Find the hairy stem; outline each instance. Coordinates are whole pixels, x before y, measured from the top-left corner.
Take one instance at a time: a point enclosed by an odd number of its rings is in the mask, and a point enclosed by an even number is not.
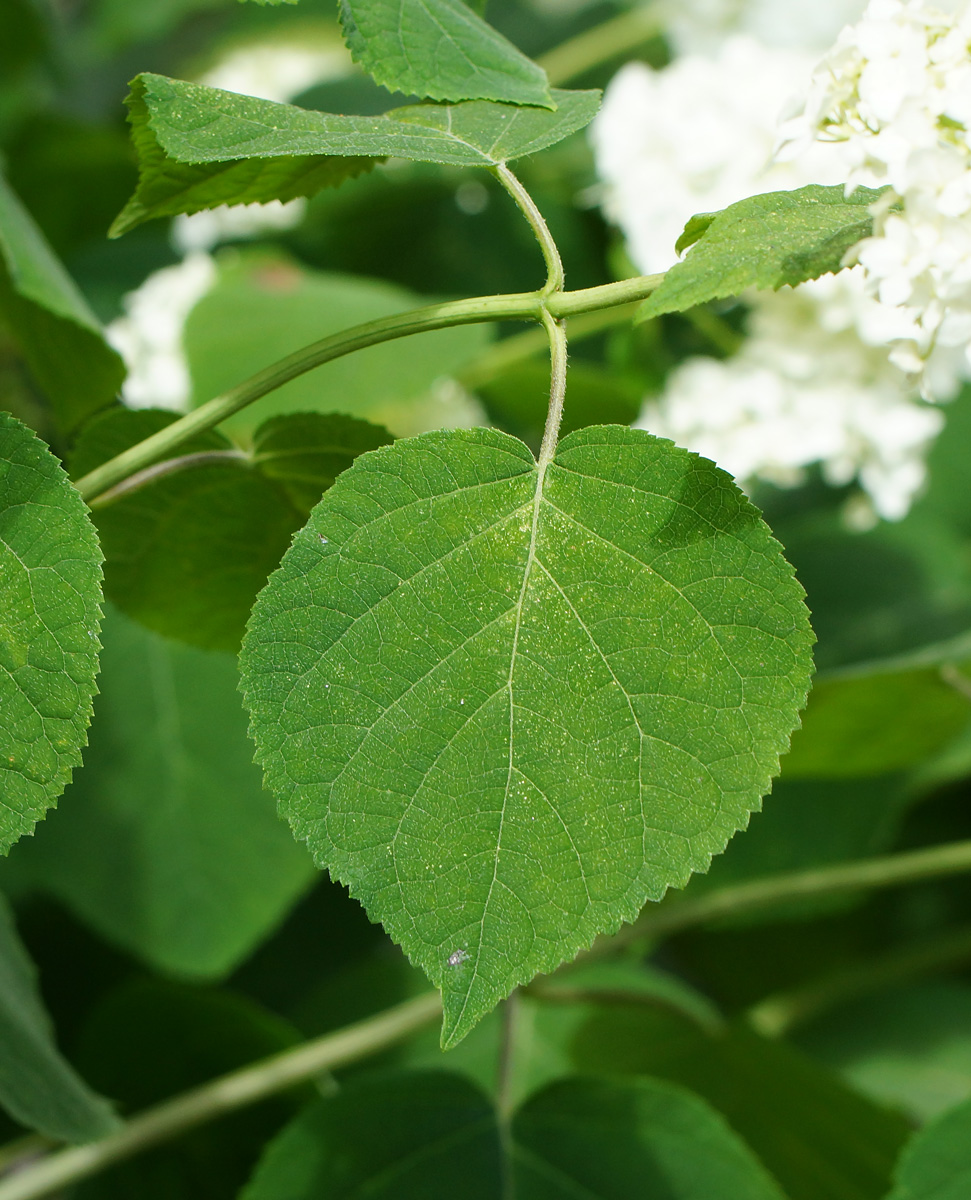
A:
[[[902,885],[971,871],[971,839],[929,848],[784,874],[726,887],[687,899],[674,898],[648,907],[634,923],[602,944],[605,950],[635,939],[660,937],[727,917],[774,907],[787,902],[813,897],[829,896]]]
[[[474,391],[491,383],[509,369],[533,358],[547,350],[549,340],[545,329],[537,328],[523,331],[492,343],[466,365],[455,372],[455,378],[462,386]],[[574,343],[630,321],[639,306],[639,302],[591,312],[574,318],[568,324],[569,340]]]
[[[232,1073],[161,1104],[131,1119],[120,1131],[101,1140],[56,1152],[0,1182],[0,1200],[31,1200],[48,1195],[207,1122],[251,1104],[332,1069],[363,1059],[397,1042],[435,1020],[441,1014],[441,997],[437,991],[419,996],[382,1013]]]
[[[538,460],[541,472],[551,462],[555,454],[565,399],[567,371],[567,342],[565,321],[554,319],[545,308],[541,316],[548,335],[550,344],[551,370],[550,400],[544,432]]]
[[[496,176],[525,216],[541,249],[547,268],[547,281],[542,294],[547,295],[563,291],[565,284],[565,275],[559,251],[542,214],[530,195],[510,169],[503,163],[494,169]]]
[[[412,334],[459,325],[505,320],[541,320],[543,307],[559,319],[644,299],[660,286],[664,275],[640,277],[573,292],[564,292],[546,297],[537,292],[480,297],[434,305],[360,325],[324,339],[294,353],[190,413],[76,481],[75,486],[88,503],[137,472],[173,454],[184,442],[211,428],[282,385],[320,365],[366,347]]]

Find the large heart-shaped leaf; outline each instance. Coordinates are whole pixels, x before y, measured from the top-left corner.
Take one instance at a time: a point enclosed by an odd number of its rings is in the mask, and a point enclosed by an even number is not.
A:
[[[5,853],[18,838],[32,830],[69,781],[73,767],[79,765],[91,714],[98,661],[102,555],[84,504],[55,457],[27,428],[10,415],[0,411],[0,713],[0,852]]]
[[[295,831],[444,991],[444,1045],[456,1043],[512,987],[558,964],[708,864],[760,803],[804,701],[811,667],[811,635],[801,589],[757,511],[714,463],[626,427],[588,427],[565,438],[549,468],[540,468],[523,442],[495,430],[430,433],[360,457],[317,506],[255,606],[240,662],[259,760]]]
[[[350,116],[317,112],[146,73],[136,77],[127,101],[139,166],[139,188],[111,227],[114,237],[153,217],[195,212],[223,204],[240,204],[308,196],[369,168],[375,160],[389,155],[448,165],[490,167],[547,148],[590,123],[599,107],[599,91],[555,91],[556,112],[479,100],[449,105],[422,104],[396,109],[382,116]]]

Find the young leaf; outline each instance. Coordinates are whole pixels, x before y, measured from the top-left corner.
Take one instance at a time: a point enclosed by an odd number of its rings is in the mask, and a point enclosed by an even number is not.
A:
[[[681,1200],[783,1200],[782,1192],[744,1144],[705,1103],[682,1088],[647,1080],[620,1082],[571,1079],[552,1084],[530,1098],[514,1116],[509,1137],[502,1137],[495,1111],[480,1090],[458,1076],[436,1072],[411,1072],[353,1080],[338,1093],[307,1108],[271,1144],[240,1200],[311,1200],[319,1196],[367,1195],[375,1200],[414,1195],[426,1200],[451,1200],[459,1187],[463,1200],[498,1200],[513,1194],[520,1200],[564,1200],[568,1197],[626,1200],[636,1196],[676,1197]]]
[[[477,100],[453,105],[413,105],[378,116],[348,116],[317,112],[144,73],[135,79],[128,100],[133,139],[139,162],[139,187],[111,228],[114,237],[151,218],[193,212],[223,204],[239,204],[307,196],[371,167],[373,160],[393,155],[419,161],[462,166],[491,166],[544,149],[589,124],[599,107],[599,91],[555,91],[556,112]]]
[[[97,931],[161,971],[196,978],[220,977],[248,954],[279,921],[316,875],[309,858],[277,816],[252,761],[233,656],[184,648],[140,629],[109,608],[105,626],[102,674],[91,743],[65,803],[11,859],[18,884],[34,887],[60,898]]]
[[[354,58],[377,82],[392,91],[441,101],[487,100],[552,108],[557,106],[543,69],[520,52],[462,0],[339,0],[345,40]]]
[[[713,299],[736,296],[749,287],[778,289],[787,284],[792,286],[841,269],[846,252],[871,233],[872,223],[869,208],[883,193],[860,187],[848,198],[842,186],[825,187],[813,185],[792,191],[770,193],[745,199],[718,213],[698,215],[691,220],[677,246],[679,252],[693,246],[685,260],[670,269],[661,285],[638,310],[637,320],[647,320],[668,312],[681,312]]]
[[[182,446],[178,459],[188,465],[93,511],[105,556],[105,590],[109,599],[149,628],[205,649],[236,651],[254,600],[315,501],[362,449],[373,449],[392,440],[384,429],[340,414],[314,414],[276,418],[257,432],[252,454],[246,456],[218,432],[207,432]],[[90,423],[81,434],[71,466],[77,476],[176,420],[176,414],[154,410],[132,411],[117,409]]]
[[[111,1133],[119,1124],[107,1101],[93,1093],[59,1052],[37,988],[33,966],[19,940],[5,902],[0,897],[0,1104],[21,1124],[54,1139],[79,1143]]]
[[[760,803],[803,704],[811,668],[811,634],[800,588],[758,513],[715,465],[645,433],[621,427],[591,427],[568,436],[544,472],[521,441],[494,430],[428,434],[360,458],[318,505],[256,604],[240,661],[258,759],[295,832],[444,991],[443,1045],[453,1045],[514,986],[554,967],[708,864]]]
[[[33,374],[48,399],[60,428],[68,433],[93,412],[113,402],[126,372],[118,354],[106,344],[99,323],[74,283],[13,191],[0,175],[0,323],[7,323]]]
[[[16,840],[33,829],[67,784],[73,768],[79,765],[91,714],[98,662],[102,555],[84,504],[49,449],[16,419],[0,411],[0,713],[0,852],[5,853]]]
[[[886,1200],[965,1200],[971,1190],[971,1101],[949,1111],[915,1135],[901,1157],[896,1173],[896,1185]]]

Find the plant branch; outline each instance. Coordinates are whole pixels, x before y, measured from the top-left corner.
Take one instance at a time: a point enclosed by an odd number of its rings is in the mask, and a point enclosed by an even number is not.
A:
[[[299,350],[98,467],[74,484],[88,504],[138,471],[172,455],[184,442],[215,426],[282,385],[320,365],[366,347],[408,335],[459,325],[505,320],[541,320],[543,306],[556,318],[568,317],[645,299],[660,285],[664,275],[652,275],[546,297],[536,292],[473,298],[429,306],[351,328]]]
[[[436,1019],[442,1011],[439,992],[419,996],[382,1013],[246,1067],[161,1104],[131,1119],[120,1131],[101,1140],[56,1152],[0,1182],[0,1200],[31,1200],[48,1195],[207,1122],[244,1107],[329,1070],[364,1058],[396,1043]]]
[[[540,246],[547,268],[547,280],[542,294],[546,296],[563,291],[565,284],[565,275],[559,251],[542,214],[530,195],[512,171],[503,163],[495,168],[495,175],[525,216]]]
[[[924,939],[892,950],[878,957],[823,976],[791,990],[769,995],[748,1010],[747,1020],[761,1035],[768,1037],[782,1037],[798,1026],[833,1008],[858,998],[912,979],[957,966],[971,960],[971,927],[962,927],[928,941]]]
[[[491,383],[509,369],[546,351],[549,343],[548,336],[544,329],[534,327],[492,343],[466,365],[455,373],[456,380],[465,388],[474,391]],[[631,319],[639,306],[638,302],[585,313],[570,320],[567,331],[571,342],[576,342],[599,333]]]
[[[169,475],[200,466],[224,462],[234,462],[245,463],[249,461],[248,455],[240,449],[224,449],[198,452],[164,460],[131,475],[120,483],[99,495],[88,504],[92,509],[107,505],[120,498]]]
[[[543,323],[548,335],[550,344],[551,372],[550,399],[545,428],[538,460],[541,471],[551,462],[555,454],[565,398],[567,374],[567,342],[565,321],[556,319],[544,308],[542,314]]]
[[[570,39],[536,59],[555,86],[561,86],[578,76],[622,56],[626,56],[662,31],[663,25],[655,4],[642,4],[630,11],[622,13]]]
[[[646,908],[634,923],[611,938],[598,942],[591,953],[599,953],[640,938],[657,938],[724,918],[775,907],[784,903],[811,897],[829,896],[902,885],[971,871],[971,839],[918,850],[774,876],[726,887],[686,899],[674,898]]]

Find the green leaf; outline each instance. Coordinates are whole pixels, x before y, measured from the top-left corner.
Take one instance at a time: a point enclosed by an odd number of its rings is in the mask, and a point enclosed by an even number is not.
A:
[[[514,1118],[513,1133],[518,1193],[533,1200],[571,1200],[575,1197],[627,1200],[634,1196],[671,1197],[680,1200],[785,1200],[781,1189],[729,1125],[702,1100],[685,1089],[657,1080],[616,1081],[568,1079],[553,1084],[527,1101]]]
[[[194,308],[185,326],[184,341],[193,387],[192,403],[200,405],[274,362],[328,335],[420,305],[424,301],[413,292],[380,280],[302,269],[280,256],[242,255],[220,267],[217,282]],[[449,328],[374,346],[331,362],[291,381],[222,424],[222,430],[247,441],[264,419],[283,413],[338,410],[383,425],[399,436],[473,422],[476,412],[462,394],[436,388],[436,383],[452,375],[486,346],[491,332],[488,326],[471,325]]]
[[[786,1043],[760,1038],[745,1027],[730,1026],[712,1034],[675,1012],[643,1006],[604,1005],[572,1037],[573,1070],[617,1077],[655,1077],[689,1088],[715,1108],[747,1143],[779,1182],[789,1200],[819,1200],[823,1197],[845,1200],[883,1200],[893,1164],[909,1131],[905,1119],[855,1092],[831,1073]]]
[[[85,506],[54,456],[31,432],[9,414],[0,412],[0,712],[0,849],[4,854],[15,841],[30,832],[63,790],[80,761],[92,708],[98,662],[101,589],[101,552]]]
[[[751,287],[765,289],[797,284],[841,269],[847,250],[871,233],[872,223],[869,208],[883,193],[860,187],[848,198],[842,186],[825,187],[813,185],[793,191],[768,193],[743,200],[718,213],[698,215],[691,220],[677,246],[679,253],[693,245],[686,259],[669,269],[661,285],[638,310],[637,320],[647,320],[668,312],[682,312],[713,299],[736,296]]]
[[[105,556],[105,591],[109,599],[148,628],[205,649],[237,651],[252,604],[315,502],[361,450],[375,448],[392,440],[386,430],[341,414],[311,414],[275,418],[257,431],[250,454],[244,454],[218,432],[205,433],[182,446],[177,461],[188,465],[93,511]],[[90,423],[82,433],[71,465],[78,476],[176,420],[176,414],[154,410],[130,411],[118,409]]]
[[[238,691],[234,657],[180,647],[143,630],[108,609],[101,686],[90,748],[66,800],[32,840],[17,849],[11,861],[18,883],[39,888],[61,899],[100,934],[162,971],[197,978],[220,977],[253,950],[284,915],[316,876],[311,861],[277,816],[254,765]]]
[[[971,637],[965,636],[950,642],[894,658],[829,671],[815,681],[799,732],[795,733],[783,766],[785,779],[811,776],[840,777],[872,775],[916,766],[955,737],[967,725],[971,714],[968,696],[960,690],[962,673],[971,668]]]
[[[225,203],[238,204],[307,196],[369,168],[374,160],[390,155],[439,164],[488,167],[544,149],[589,124],[599,107],[599,91],[555,91],[557,112],[479,101],[450,105],[413,105],[378,116],[348,116],[317,112],[144,73],[135,79],[128,100],[133,139],[139,162],[139,186],[111,229],[114,237],[151,218],[198,211]]]
[[[21,1124],[54,1139],[77,1143],[110,1134],[119,1124],[108,1102],[93,1093],[59,1052],[36,983],[34,969],[17,936],[5,902],[0,897],[0,1104]]]
[[[941,980],[894,988],[852,1000],[796,1029],[794,1037],[802,1049],[840,1074],[855,1089],[878,1103],[903,1111],[914,1124],[924,1124],[959,1103],[971,1098],[971,986],[956,980]]]
[[[760,803],[803,702],[811,668],[811,637],[801,589],[755,509],[715,465],[639,430],[595,426],[568,436],[545,472],[522,443],[495,430],[428,434],[361,457],[318,505],[255,607],[240,662],[259,762],[295,832],[444,992],[443,1046],[454,1044],[514,986],[554,967],[708,864]]]
[[[46,395],[61,430],[70,432],[86,417],[113,401],[126,373],[119,355],[105,342],[100,325],[74,283],[11,188],[0,175],[0,319],[7,323],[38,384]]]
[[[474,1086],[457,1076],[430,1072],[396,1074],[351,1081],[336,1095],[307,1108],[271,1144],[240,1200],[312,1200],[316,1197],[366,1195],[374,1200],[419,1196],[424,1200],[449,1200],[459,1192],[464,1200],[499,1200],[514,1193],[519,1200],[629,1199],[636,1196],[693,1200],[783,1200],[781,1191],[737,1136],[701,1100],[682,1089],[655,1081],[564,1080],[533,1096],[514,1116],[508,1138],[503,1138],[492,1104]]]
[[[461,0],[339,0],[344,37],[355,61],[389,91],[447,101],[482,100],[556,108],[556,103],[544,71],[522,53]]]
[[[896,1185],[886,1200],[965,1200],[971,1190],[971,1101],[952,1110],[915,1135],[902,1156],[896,1172]]]

